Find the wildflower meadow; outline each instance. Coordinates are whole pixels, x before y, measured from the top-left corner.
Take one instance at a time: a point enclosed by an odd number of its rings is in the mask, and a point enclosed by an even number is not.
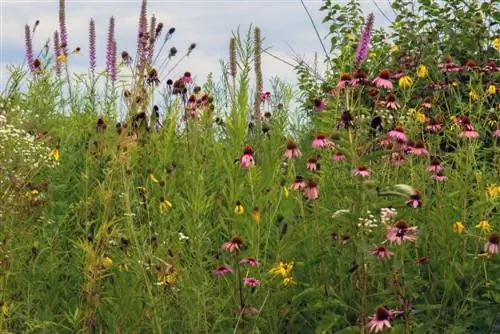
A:
[[[297,86],[262,72],[265,35],[258,26],[240,27],[227,32],[227,54],[220,54],[220,77],[196,78],[182,62],[195,56],[202,45],[182,39],[182,32],[166,25],[148,9],[147,0],[137,1],[136,50],[124,50],[115,40],[121,18],[110,17],[108,27],[99,26],[88,17],[88,45],[75,45],[66,26],[65,0],[59,0],[58,28],[40,51],[31,42],[43,22],[27,22],[25,31],[11,32],[25,37],[25,60],[9,66],[8,78],[0,96],[0,333],[485,333],[500,333],[500,98],[499,91],[500,13],[497,0],[391,0],[391,24],[379,25],[372,14],[362,13],[363,1],[351,0],[339,4],[324,0],[321,11],[330,33],[310,42],[320,43],[325,53],[316,55],[321,68],[295,55],[289,69],[297,74]],[[89,66],[83,74],[71,68],[76,56],[86,57]],[[96,49],[96,35],[106,30],[105,50]],[[97,53],[105,53],[105,65],[98,62]]]

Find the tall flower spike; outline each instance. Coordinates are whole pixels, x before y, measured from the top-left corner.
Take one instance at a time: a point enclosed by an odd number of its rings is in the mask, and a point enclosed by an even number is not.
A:
[[[34,63],[34,59],[32,46],[32,42],[31,33],[29,25],[25,24],[25,32],[26,58],[29,67],[31,71],[35,71]]]
[[[230,39],[230,45],[229,49],[230,53],[229,55],[230,57],[230,74],[234,79],[236,76],[237,72],[236,53],[236,40],[234,37]]]
[[[115,81],[116,77],[116,44],[114,38],[114,32],[115,24],[114,17],[111,17],[109,21],[108,32],[107,44],[106,49],[106,67],[108,75],[111,77],[112,81]]]
[[[261,115],[260,104],[261,106],[261,98],[260,94],[263,89],[263,82],[261,64],[261,55],[262,51],[261,36],[260,28],[256,27],[254,31],[254,66],[256,78],[256,84],[254,104],[254,119],[259,120]]]
[[[68,53],[68,38],[65,20],[65,0],[60,0],[59,3],[59,15],[60,45],[62,49],[63,53],[61,54],[67,55]]]
[[[96,40],[95,23],[93,19],[91,19],[89,25],[89,67],[92,73],[95,71],[96,65]]]
[[[363,61],[367,59],[371,37],[374,20],[374,14],[370,13],[367,18],[366,24],[362,33],[359,40],[356,52],[355,59],[355,64],[356,68],[359,68]]]
[[[145,62],[147,58],[146,47],[145,48],[144,38],[147,33],[147,1],[143,0],[141,4],[141,8],[139,20],[137,47],[138,71],[138,75],[142,76],[144,70]]]
[[[54,34],[54,49],[56,61],[55,64],[56,75],[59,76],[61,75],[61,64],[57,59],[61,54],[61,48],[60,44],[59,35],[58,31],[55,31]]]
[[[153,14],[150,20],[150,22],[149,41],[148,48],[148,56],[147,61],[148,59],[149,64],[152,64],[153,60],[154,51],[156,39],[156,18]]]

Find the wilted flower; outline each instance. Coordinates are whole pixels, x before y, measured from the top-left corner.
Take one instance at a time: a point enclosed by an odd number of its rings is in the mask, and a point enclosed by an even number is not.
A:
[[[261,219],[261,214],[258,208],[256,207],[254,207],[252,211],[252,218],[255,222],[259,223]]]

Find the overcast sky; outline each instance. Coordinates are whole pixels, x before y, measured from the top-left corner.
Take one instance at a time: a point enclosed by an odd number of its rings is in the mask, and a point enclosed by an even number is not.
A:
[[[316,52],[322,57],[322,49],[309,20],[299,0],[171,0],[155,1],[149,0],[148,5],[148,17],[154,13],[158,22],[163,22],[166,28],[175,27],[176,31],[167,47],[176,46],[180,54],[184,53],[190,43],[194,42],[198,45],[192,55],[178,66],[174,78],[189,70],[201,85],[209,73],[214,72],[217,76],[220,72],[219,59],[228,57],[228,44],[231,33],[239,27],[243,32],[252,24],[260,27],[264,38],[264,47],[271,47],[270,51],[280,57],[290,60],[292,53],[288,45],[292,46],[296,53],[312,61]],[[69,39],[69,48],[82,47],[81,55],[71,57],[69,61],[73,71],[86,71],[88,60],[88,27],[90,18],[95,19],[97,34],[98,67],[104,67],[105,44],[109,17],[115,16],[117,51],[128,50],[131,54],[135,53],[138,19],[141,1],[94,1],[66,0],[66,17]],[[0,89],[4,86],[7,76],[6,65],[12,63],[22,63],[24,56],[24,26],[27,22],[31,27],[37,19],[41,21],[33,41],[35,54],[41,49],[47,38],[52,38],[54,32],[58,27],[58,1],[25,0],[0,0],[1,10],[1,22]],[[267,56],[263,56],[264,81],[268,80],[271,76],[277,76],[294,83],[295,75],[289,66]],[[324,14],[318,10],[322,2],[318,0],[304,0],[323,38],[327,35],[328,24],[321,24]],[[378,26],[383,19],[372,1],[362,1],[364,13],[375,12]],[[388,10],[388,0],[376,0],[381,8]]]

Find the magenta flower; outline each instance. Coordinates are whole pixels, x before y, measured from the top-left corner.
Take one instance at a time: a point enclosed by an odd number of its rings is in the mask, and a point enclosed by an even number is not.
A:
[[[310,200],[314,200],[318,198],[319,198],[319,190],[317,186],[317,183],[313,180],[309,180],[304,190],[304,195]]]
[[[388,148],[392,148],[393,147],[393,143],[391,138],[388,134],[386,135],[380,139],[379,144],[382,147]]]
[[[396,222],[395,226],[387,227],[386,238],[391,244],[395,241],[398,245],[405,241],[409,241],[413,242],[417,240],[417,236],[413,235],[418,231],[418,227],[409,227],[405,219],[401,219]]]
[[[383,69],[379,74],[372,82],[378,87],[380,88],[380,87],[388,89],[392,89],[393,87],[393,85],[390,79],[390,71],[387,69]]]
[[[335,144],[326,138],[324,134],[323,133],[319,133],[312,142],[312,147],[315,148],[329,148],[334,146]]]
[[[223,265],[216,268],[217,269],[212,270],[212,273],[216,276],[223,276],[229,273],[232,273],[232,269],[230,267]]]
[[[95,23],[93,19],[91,19],[89,25],[89,67],[92,73],[93,71],[94,73],[96,66],[96,38]]]
[[[422,205],[422,201],[420,193],[418,190],[415,190],[415,193],[410,196],[410,199],[405,202],[406,205],[415,208],[419,207]]]
[[[452,58],[449,56],[445,57],[445,61],[437,66],[443,71],[446,72],[456,72],[461,70],[461,67],[454,63]]]
[[[258,266],[259,264],[258,260],[252,257],[249,257],[241,259],[239,263],[243,265],[244,264],[254,267]]]
[[[500,137],[500,125],[498,125],[496,130],[491,134],[496,137]]]
[[[255,165],[255,159],[253,155],[253,149],[251,146],[247,145],[244,148],[244,152],[241,158],[240,159],[240,166],[245,169]]]
[[[314,102],[314,108],[315,112],[320,112],[326,109],[327,105],[324,100],[320,99],[315,99]]]
[[[363,166],[358,166],[360,167],[357,167],[352,170],[352,174],[355,176],[359,176],[366,177],[370,176],[371,172],[371,170]]]
[[[407,142],[408,140],[403,127],[401,126],[396,126],[393,130],[389,131],[387,135],[390,137],[395,138],[398,140],[402,142]]]
[[[358,43],[356,52],[355,57],[355,68],[359,68],[363,61],[367,59],[371,37],[374,20],[374,14],[370,13],[367,18],[366,24],[361,35]]]
[[[459,133],[459,135],[460,138],[465,138],[472,139],[477,138],[479,137],[479,133],[477,131],[473,130],[465,130]]]
[[[433,118],[429,118],[426,122],[427,124],[425,128],[428,132],[435,133],[439,132],[442,129],[443,125],[442,123]]]
[[[268,101],[270,98],[271,94],[270,92],[266,92],[262,91],[260,92],[260,96],[261,102],[263,102]]]
[[[496,254],[500,252],[500,234],[496,233],[492,233],[488,239],[487,243],[484,246],[484,252],[490,253],[492,254]]]
[[[184,84],[189,84],[193,82],[192,77],[190,72],[185,72],[182,78],[181,79]]]
[[[375,245],[373,249],[369,250],[369,253],[374,255],[381,259],[388,258],[394,255],[394,253],[393,253],[387,249],[384,245],[377,246]]]
[[[350,81],[350,85],[352,86],[356,86],[359,84],[363,84],[367,83],[367,76],[366,71],[365,71],[361,69],[357,69],[356,71],[355,69],[353,76],[354,78]]]
[[[302,176],[296,176],[296,177],[291,186],[291,189],[294,190],[300,190],[305,188],[306,186],[306,184]]]
[[[444,173],[444,171],[440,170],[442,171],[439,171],[434,175],[431,176],[431,178],[437,181],[441,182],[446,180],[447,178]]]
[[[386,309],[385,307],[378,307],[373,315],[369,317],[369,321],[368,325],[370,333],[371,332],[375,332],[375,333],[383,331],[385,327],[390,328],[391,328],[391,324],[390,321],[395,313],[394,311]]]
[[[302,156],[302,154],[296,143],[293,140],[289,140],[287,144],[286,149],[284,155],[287,159],[297,158]]]
[[[261,283],[261,281],[255,278],[249,277],[245,277],[244,280],[243,279],[245,285],[255,287],[260,285]]]
[[[310,158],[309,156],[307,163],[306,168],[311,171],[316,171],[317,169],[317,159],[315,157],[311,156]]]

